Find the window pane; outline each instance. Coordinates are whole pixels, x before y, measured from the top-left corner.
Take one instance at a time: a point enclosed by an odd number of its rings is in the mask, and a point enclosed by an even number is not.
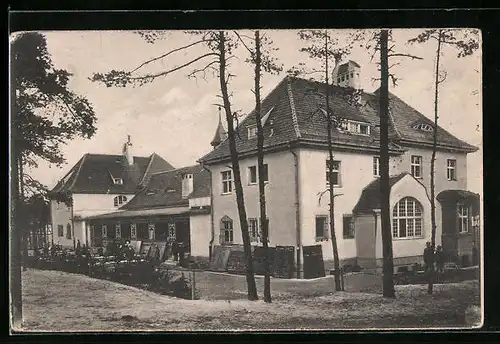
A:
[[[269,165],[265,164],[262,166],[264,167],[263,170],[263,179],[266,183],[268,180],[268,166]]]
[[[250,166],[249,169],[249,173],[250,183],[256,183],[257,181],[257,173],[256,166]]]
[[[398,215],[399,217],[403,217],[406,216],[406,204],[405,200],[403,200],[398,203]]]
[[[414,215],[414,210],[415,204],[413,200],[409,199],[407,200],[406,211],[407,211],[406,215],[409,217],[415,216]]]
[[[393,219],[392,227],[393,231],[393,237],[398,237],[398,221],[397,219]]]
[[[409,237],[413,237],[414,235],[414,219],[408,219],[406,223],[407,223],[407,236]]]
[[[406,237],[406,219],[399,219],[399,237]]]
[[[324,229],[326,220],[326,217],[316,217],[316,238],[323,238],[324,233]]]
[[[422,236],[422,219],[420,218],[416,218],[415,221],[415,236],[418,237]]]

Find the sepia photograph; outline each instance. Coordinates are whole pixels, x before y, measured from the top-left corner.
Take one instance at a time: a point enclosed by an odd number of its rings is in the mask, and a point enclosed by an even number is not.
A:
[[[482,70],[481,30],[473,28],[352,29],[153,30],[21,31],[10,34],[10,306],[10,330],[25,333],[93,332],[246,331],[464,329],[480,328],[484,322],[483,251]]]

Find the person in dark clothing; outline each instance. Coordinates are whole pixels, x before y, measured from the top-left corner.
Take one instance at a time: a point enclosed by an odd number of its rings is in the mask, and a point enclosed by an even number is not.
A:
[[[435,256],[435,260],[437,272],[440,273],[444,272],[444,255],[443,251],[442,246],[438,245],[436,249]]]
[[[432,247],[430,242],[426,242],[426,247],[423,254],[425,271],[430,271],[430,270],[434,263],[434,248]]]

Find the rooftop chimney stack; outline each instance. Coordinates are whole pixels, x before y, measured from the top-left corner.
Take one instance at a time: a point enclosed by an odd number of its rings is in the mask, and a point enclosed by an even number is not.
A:
[[[182,184],[181,188],[182,196],[183,199],[187,198],[193,191],[193,174],[187,173],[182,175]]]
[[[350,60],[343,64],[337,66],[332,73],[333,84],[342,87],[350,87],[356,89],[361,89],[360,76],[360,65],[354,61]]]
[[[132,148],[131,137],[132,136],[128,135],[128,139],[126,143],[124,144],[122,152],[129,166],[134,164],[133,154],[132,153]]]

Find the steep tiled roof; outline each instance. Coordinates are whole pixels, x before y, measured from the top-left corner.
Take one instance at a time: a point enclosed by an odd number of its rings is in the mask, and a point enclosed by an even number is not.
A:
[[[262,103],[262,112],[263,116],[272,108],[264,129],[264,146],[267,150],[292,143],[303,144],[313,144],[323,146],[327,143],[326,119],[321,110],[325,108],[325,83],[287,76],[264,99]],[[352,134],[344,131],[332,130],[332,138],[335,149],[378,150],[380,137],[377,93],[372,94],[366,93],[361,94],[360,106],[351,105],[346,101],[347,89],[339,86],[329,86],[330,109],[337,116],[347,120],[371,123],[370,136]],[[405,150],[400,147],[405,144],[429,145],[432,141],[432,132],[425,132],[411,127],[419,122],[432,124],[431,120],[427,118],[395,96],[390,93],[390,106],[391,114],[389,123],[390,149],[391,153],[400,153]],[[255,123],[254,111],[240,122],[236,143],[238,154],[253,154],[256,150],[256,139],[249,139],[247,133],[247,127]],[[438,145],[443,148],[455,149],[470,152],[476,148],[458,139],[443,129],[438,127]],[[227,160],[229,156],[229,144],[227,140],[199,160],[208,163],[221,160]]]
[[[353,210],[353,213],[358,214],[364,214],[372,212],[375,209],[380,209],[380,178],[378,178],[370,183],[363,191],[356,205]],[[409,173],[405,172],[394,176],[389,176],[389,182],[390,188],[403,178],[403,177]]]
[[[172,165],[154,153],[149,157],[134,157],[134,165],[128,165],[124,156],[120,155],[85,154],[61,181],[50,191],[54,193],[69,191],[73,193],[82,193],[97,194],[114,193],[118,194],[125,193],[137,193],[140,189],[141,181],[147,179],[150,174],[160,170],[164,170],[173,169]],[[112,178],[123,178],[123,185],[118,185],[114,184]]]
[[[125,205],[120,209],[129,210],[144,209],[162,207],[187,206],[189,202],[188,198],[199,197],[210,197],[210,174],[200,165],[195,165],[157,173],[152,175],[147,186],[143,188],[140,192]],[[193,174],[193,192],[186,198],[182,198],[182,175],[187,173]]]

